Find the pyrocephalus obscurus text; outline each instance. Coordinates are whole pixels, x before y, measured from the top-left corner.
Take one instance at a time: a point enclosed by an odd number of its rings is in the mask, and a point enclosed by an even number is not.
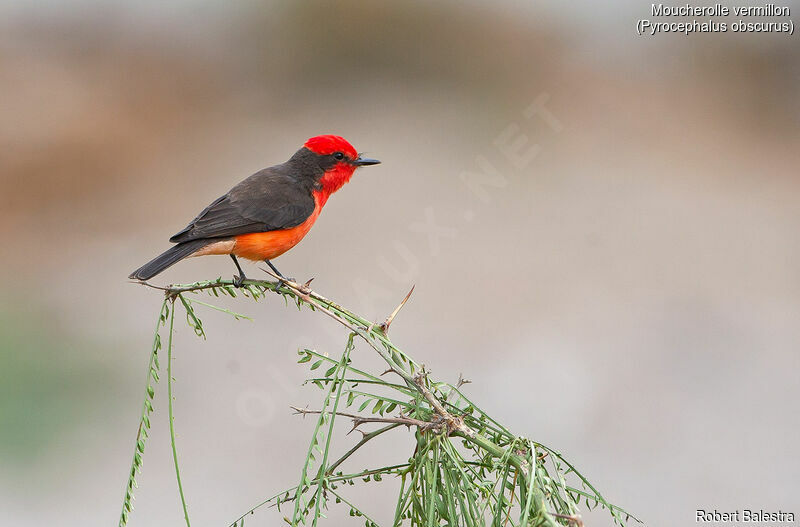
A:
[[[185,228],[170,238],[175,245],[132,273],[128,278],[146,281],[186,257],[216,254],[227,254],[231,256],[239,272],[234,281],[240,286],[245,277],[236,257],[266,262],[278,276],[284,277],[270,261],[294,247],[309,231],[330,196],[348,182],[358,167],[379,164],[378,160],[361,157],[349,142],[339,136],[321,135],[310,139],[285,163],[261,170],[241,182],[206,208]]]

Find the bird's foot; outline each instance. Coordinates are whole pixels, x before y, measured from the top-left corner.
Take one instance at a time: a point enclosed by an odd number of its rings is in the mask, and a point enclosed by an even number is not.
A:
[[[233,283],[234,287],[239,288],[243,286],[244,282],[247,278],[244,274],[240,275],[234,275],[233,278]]]
[[[276,277],[277,283],[276,285],[276,289],[281,287],[288,286],[290,281],[291,282],[296,283],[295,279],[290,277],[278,276],[280,277]]]

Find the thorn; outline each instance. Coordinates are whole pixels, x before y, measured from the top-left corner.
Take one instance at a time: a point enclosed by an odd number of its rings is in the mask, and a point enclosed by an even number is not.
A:
[[[405,297],[392,313],[388,316],[384,322],[379,325],[379,326],[384,333],[388,333],[389,328],[394,319],[399,312],[409,299],[415,288],[415,284],[410,290]]]
[[[302,295],[304,300],[311,302],[307,296],[311,293],[310,284],[314,279],[314,277],[312,277],[302,285],[298,288],[299,291]]]
[[[459,373],[459,378],[457,382],[457,388],[459,388],[463,386],[464,385],[472,383],[472,381],[465,378],[464,378],[462,373]]]
[[[358,431],[364,434],[361,430],[357,430],[358,426],[359,426],[364,423],[359,419],[354,417],[353,422],[353,426],[349,432],[345,435],[348,435],[354,431]]]

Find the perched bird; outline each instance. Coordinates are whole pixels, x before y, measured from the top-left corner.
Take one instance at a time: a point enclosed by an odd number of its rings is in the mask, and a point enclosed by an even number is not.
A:
[[[284,278],[271,261],[296,245],[308,233],[330,196],[348,182],[358,167],[379,164],[378,160],[361,157],[349,142],[339,136],[322,135],[309,139],[287,162],[258,171],[232,188],[229,192],[214,201],[182,230],[170,238],[174,246],[130,274],[130,279],[147,280],[185,258],[204,255],[229,254],[233,260],[239,273],[233,280],[240,286],[246,277],[236,257],[266,262],[279,277]]]

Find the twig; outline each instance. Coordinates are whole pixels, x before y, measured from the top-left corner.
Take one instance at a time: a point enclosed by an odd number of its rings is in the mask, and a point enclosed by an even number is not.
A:
[[[350,474],[325,478],[331,482],[346,481],[347,479],[382,473],[388,473],[392,471],[407,468],[410,463],[404,463],[371,470],[366,470],[356,474]],[[253,514],[255,510],[297,489],[297,486],[283,490],[262,501],[237,518],[230,526],[235,527],[248,515]],[[310,481],[308,485],[315,485],[320,483],[321,477]],[[293,502],[295,498],[291,496],[285,500],[280,502],[281,504]],[[273,503],[270,508],[276,507],[278,503]]]
[[[326,475],[330,475],[333,474],[334,470],[366,443],[372,439],[388,431],[401,426],[398,422],[397,424],[391,424],[369,433],[364,434],[362,431],[362,438],[358,443],[331,465],[326,471]]]
[[[165,292],[167,297],[174,297],[185,292],[191,292],[217,288],[236,287],[234,283],[230,281],[224,281],[210,282],[199,284],[193,284],[184,286],[180,285],[158,286],[145,281],[130,281],[133,283]],[[280,289],[281,282],[258,281],[246,279],[239,286],[254,285],[277,291]]]
[[[464,385],[472,383],[472,381],[464,378],[462,373],[459,373],[459,377],[455,387],[455,389],[449,391],[444,401],[448,404],[454,394],[458,393],[459,389]]]
[[[429,430],[439,426],[437,423],[420,420],[404,416],[396,417],[366,417],[344,412],[335,412],[335,415],[353,419],[354,424],[352,431],[362,424],[373,423],[389,423],[408,426],[415,426],[423,430]],[[318,410],[311,410],[290,406],[294,410],[296,415],[317,414],[323,413]]]

